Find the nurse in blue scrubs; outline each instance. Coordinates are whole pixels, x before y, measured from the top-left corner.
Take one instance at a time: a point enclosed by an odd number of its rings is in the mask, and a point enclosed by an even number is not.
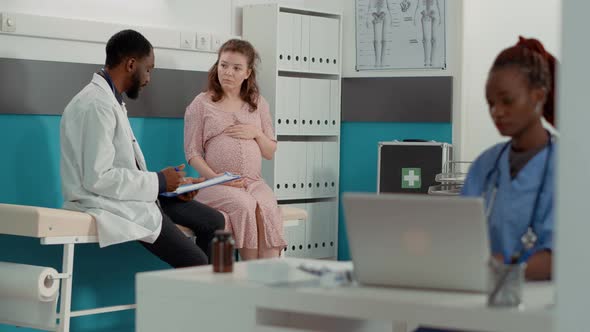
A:
[[[491,117],[501,135],[509,137],[509,141],[495,145],[482,153],[472,164],[462,191],[462,196],[484,197],[489,226],[492,255],[509,264],[513,255],[523,251],[521,239],[525,234],[534,234],[536,240],[532,249],[526,251],[520,259],[527,261],[526,278],[534,280],[546,280],[551,278],[553,248],[555,173],[556,141],[543,126],[541,116],[554,126],[554,78],[556,59],[544,49],[538,40],[520,38],[516,45],[502,51],[495,60],[489,73],[486,88],[486,96]],[[415,332],[445,332],[437,329],[420,328]]]
[[[556,145],[555,140],[543,126],[541,116],[554,125],[554,86],[555,58],[547,52],[538,40],[521,38],[517,44],[501,52],[491,68],[486,86],[486,96],[491,117],[500,134],[510,138],[509,142],[500,143],[483,152],[472,165],[463,187],[462,196],[484,197],[489,226],[492,254],[507,263],[519,252],[521,259],[527,262],[526,278],[534,280],[546,280],[551,278],[554,222],[555,216],[554,202]],[[536,239],[532,248],[524,251],[521,238],[526,234]]]

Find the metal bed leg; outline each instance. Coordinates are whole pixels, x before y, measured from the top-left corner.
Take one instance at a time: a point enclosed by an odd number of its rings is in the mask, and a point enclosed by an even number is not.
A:
[[[70,276],[63,279],[61,283],[60,306],[58,332],[69,332],[70,328],[71,307],[73,276],[74,250],[74,246],[73,242],[68,244],[64,244],[63,258],[62,269],[61,273]]]

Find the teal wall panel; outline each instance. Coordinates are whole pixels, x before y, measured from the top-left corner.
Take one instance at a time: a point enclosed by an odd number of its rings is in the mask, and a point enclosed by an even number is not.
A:
[[[59,143],[59,128],[60,116],[18,115],[0,115],[0,145],[2,153],[0,165],[0,203],[30,205],[57,208],[62,206],[61,182],[59,171],[60,148]],[[137,272],[169,268],[166,264],[158,260],[137,243],[133,242],[100,249],[97,244],[86,244],[77,246],[75,253],[75,262],[73,300],[72,304],[73,310],[87,309],[91,307],[135,303],[134,278]],[[131,118],[130,122],[143,150],[150,170],[156,171],[167,166],[184,163],[183,140],[183,119],[159,118]],[[41,246],[38,240],[24,237],[0,235],[0,261],[4,261],[46,266],[61,269],[62,246]],[[72,331],[122,331],[129,332],[134,331],[134,311],[127,311],[72,319]],[[28,332],[33,330],[0,325],[0,331]],[[193,171],[189,171],[189,175],[198,175]]]

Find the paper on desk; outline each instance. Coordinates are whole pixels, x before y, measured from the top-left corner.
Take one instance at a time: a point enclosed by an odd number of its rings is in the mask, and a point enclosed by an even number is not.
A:
[[[247,272],[248,280],[269,285],[284,285],[296,283],[315,281],[319,281],[318,277],[299,270],[293,266],[281,259],[265,259],[249,262],[247,264]]]
[[[200,183],[192,184],[188,184],[179,186],[174,192],[166,192],[159,195],[163,196],[168,197],[173,197],[189,192],[201,189],[220,184],[235,180],[240,178],[240,175],[236,175],[229,172],[225,172],[224,174],[217,177],[212,178]]]

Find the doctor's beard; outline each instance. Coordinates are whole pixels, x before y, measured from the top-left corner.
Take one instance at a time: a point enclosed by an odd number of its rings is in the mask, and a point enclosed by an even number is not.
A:
[[[138,98],[140,89],[141,89],[141,84],[140,77],[138,71],[137,71],[133,74],[132,79],[132,85],[126,92],[127,97],[134,100]]]

